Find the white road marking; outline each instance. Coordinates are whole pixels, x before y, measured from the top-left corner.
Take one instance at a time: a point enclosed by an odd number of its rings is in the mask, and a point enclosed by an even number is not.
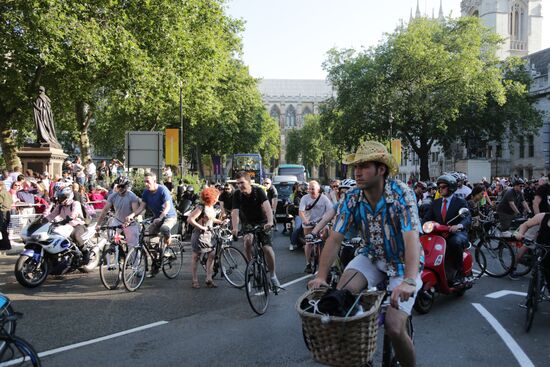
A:
[[[493,328],[501,338],[510,350],[518,362],[521,367],[534,367],[534,365],[527,355],[523,351],[521,348],[512,337],[502,326],[481,304],[477,303],[472,303],[472,304],[488,322]]]
[[[486,295],[485,297],[496,299],[509,295],[514,295],[523,296],[523,297],[527,296],[527,293],[523,292],[514,291],[508,290],[503,290],[495,292]]]
[[[298,278],[294,280],[281,285],[282,288],[284,288],[290,285],[297,283],[301,281],[309,278],[313,276],[311,273],[310,275],[308,275]]]
[[[62,347],[38,353],[38,355],[40,358],[59,353],[74,349],[118,337],[140,331],[152,328],[158,326],[163,325],[168,323],[168,321],[160,321],[153,323],[134,328],[109,335],[105,336],[82,342],[77,343]],[[4,363],[0,364],[0,367],[5,367],[13,365],[20,363],[23,359],[19,357],[18,359],[9,361]]]

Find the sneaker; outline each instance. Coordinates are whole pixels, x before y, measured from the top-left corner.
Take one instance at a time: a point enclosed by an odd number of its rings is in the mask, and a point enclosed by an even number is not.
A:
[[[273,277],[270,278],[270,279],[273,286],[273,287],[280,288],[281,288],[281,285],[277,277],[275,276]]]
[[[294,251],[295,247],[293,244],[290,244],[289,246],[289,250],[292,251]]]
[[[311,274],[313,272],[312,269],[311,264],[307,264],[304,270],[304,273]]]

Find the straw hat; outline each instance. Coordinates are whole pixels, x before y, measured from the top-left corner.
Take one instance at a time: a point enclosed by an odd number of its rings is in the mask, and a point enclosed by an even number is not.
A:
[[[375,141],[366,141],[359,146],[356,153],[346,155],[341,163],[348,164],[355,164],[361,162],[379,162],[384,164],[388,167],[390,175],[395,175],[400,171],[397,163],[394,158],[383,144]]]

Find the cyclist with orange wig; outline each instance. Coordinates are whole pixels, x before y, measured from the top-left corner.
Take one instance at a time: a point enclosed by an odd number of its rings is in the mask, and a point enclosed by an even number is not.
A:
[[[191,265],[192,279],[192,288],[196,289],[200,288],[200,284],[198,280],[197,268],[197,264],[202,253],[208,253],[206,276],[205,284],[207,288],[217,288],[216,284],[212,281],[214,259],[215,253],[212,242],[212,234],[210,230],[213,224],[221,224],[225,222],[217,219],[216,218],[216,212],[213,205],[218,201],[219,191],[214,187],[207,187],[201,191],[200,196],[202,202],[192,211],[188,218],[187,222],[194,227],[191,239],[192,250],[193,250]]]

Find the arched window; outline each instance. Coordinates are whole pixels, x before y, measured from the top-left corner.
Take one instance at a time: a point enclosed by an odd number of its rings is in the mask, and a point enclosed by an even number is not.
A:
[[[515,1],[510,9],[509,18],[509,33],[511,41],[511,48],[517,50],[521,50],[525,49],[525,42],[527,30],[527,25],[525,13],[525,9],[519,1]]]
[[[312,113],[311,109],[307,106],[302,110],[301,123],[302,127],[305,121],[306,116],[312,114]]]
[[[295,108],[291,105],[289,105],[286,111],[286,116],[285,123],[286,127],[295,127],[296,125],[296,112]]]
[[[270,111],[270,116],[273,118],[278,122],[279,122],[280,112],[280,110],[278,106],[277,105],[273,105]]]

